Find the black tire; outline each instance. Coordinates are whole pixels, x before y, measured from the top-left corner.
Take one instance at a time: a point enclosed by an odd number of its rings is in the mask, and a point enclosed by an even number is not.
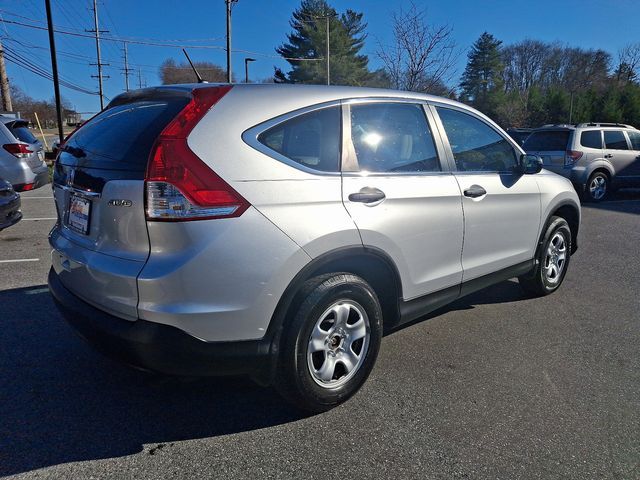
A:
[[[554,216],[550,219],[541,243],[536,254],[536,265],[530,274],[519,277],[519,281],[522,288],[528,293],[534,296],[543,296],[551,294],[559,288],[563,281],[569,266],[571,256],[572,240],[570,228],[567,222],[564,218]],[[561,236],[564,247],[564,259],[559,267],[560,262],[557,260],[561,255],[555,256],[549,252],[551,242],[558,245],[558,235]],[[547,268],[556,258],[555,268],[558,273],[553,276],[553,266]]]
[[[583,199],[588,202],[597,203],[605,199],[611,190],[611,183],[608,174],[602,171],[596,171],[590,176],[588,181],[583,190]],[[599,189],[595,185],[600,185]]]
[[[303,285],[297,297],[283,333],[275,383],[276,388],[283,397],[297,407],[308,412],[316,413],[328,410],[344,402],[357,392],[369,376],[377,357],[382,337],[382,311],[375,291],[360,277],[347,273],[333,273],[312,278]],[[356,321],[368,319],[367,333],[368,337],[360,343],[360,352],[361,358],[349,376],[345,367],[336,356],[332,359],[335,371],[328,383],[322,386],[312,373],[314,355],[319,354],[323,363],[331,355],[336,355],[336,351],[309,353],[312,332],[318,332],[317,328],[328,309],[338,303],[339,307],[354,304]],[[357,340],[347,346],[349,338],[347,333],[339,343],[338,349],[351,348],[357,344]],[[332,342],[338,335],[333,337],[327,336],[324,343],[325,348],[334,349]],[[337,313],[333,325],[329,319],[330,330],[338,330]],[[350,309],[344,325],[348,324],[352,317]],[[340,369],[344,370],[342,377],[334,378],[340,374]],[[331,387],[331,382],[336,383],[345,382]]]

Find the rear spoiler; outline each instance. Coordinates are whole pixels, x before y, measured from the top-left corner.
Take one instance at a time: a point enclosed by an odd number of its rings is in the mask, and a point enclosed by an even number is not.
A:
[[[107,105],[106,109],[116,106],[140,101],[166,99],[169,98],[191,98],[192,94],[192,88],[187,89],[183,88],[161,87],[153,87],[143,89],[128,91],[117,96]]]

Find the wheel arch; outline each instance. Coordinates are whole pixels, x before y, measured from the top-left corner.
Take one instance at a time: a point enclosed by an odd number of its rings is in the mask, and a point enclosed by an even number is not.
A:
[[[273,383],[276,359],[278,359],[280,339],[285,328],[287,316],[302,300],[297,295],[302,285],[309,279],[319,275],[334,272],[345,272],[354,274],[364,279],[376,291],[382,308],[385,331],[397,324],[400,316],[399,311],[399,300],[402,294],[401,279],[397,268],[389,256],[381,250],[373,247],[366,247],[361,245],[338,248],[315,258],[306,265],[290,282],[280,299],[272,316],[265,336],[268,340],[271,362],[265,379],[263,374],[258,380],[262,383]]]
[[[578,247],[578,234],[580,226],[580,209],[574,202],[568,201],[564,201],[554,206],[547,218],[542,233],[542,239],[552,217],[557,216],[565,219],[569,225],[571,233],[571,254],[575,253]]]
[[[590,177],[596,172],[601,171],[607,175],[611,182],[615,176],[615,170],[613,166],[609,161],[605,160],[596,160],[589,165],[587,174],[584,178],[585,187],[587,185]]]

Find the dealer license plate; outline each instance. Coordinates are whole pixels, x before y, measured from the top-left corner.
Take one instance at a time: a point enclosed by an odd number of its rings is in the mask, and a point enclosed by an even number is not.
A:
[[[70,196],[67,226],[73,230],[84,235],[87,235],[89,231],[91,208],[91,201],[77,195],[73,194]]]

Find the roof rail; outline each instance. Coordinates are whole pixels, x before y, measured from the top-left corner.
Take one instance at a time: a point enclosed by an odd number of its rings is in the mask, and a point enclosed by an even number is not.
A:
[[[587,123],[581,123],[576,126],[579,127],[613,127],[628,128],[635,129],[635,127],[631,126],[632,125],[617,123],[603,122],[591,122]]]
[[[576,124],[562,123],[558,123],[560,124],[547,124],[543,125],[540,127],[538,128],[555,127],[576,127]]]

